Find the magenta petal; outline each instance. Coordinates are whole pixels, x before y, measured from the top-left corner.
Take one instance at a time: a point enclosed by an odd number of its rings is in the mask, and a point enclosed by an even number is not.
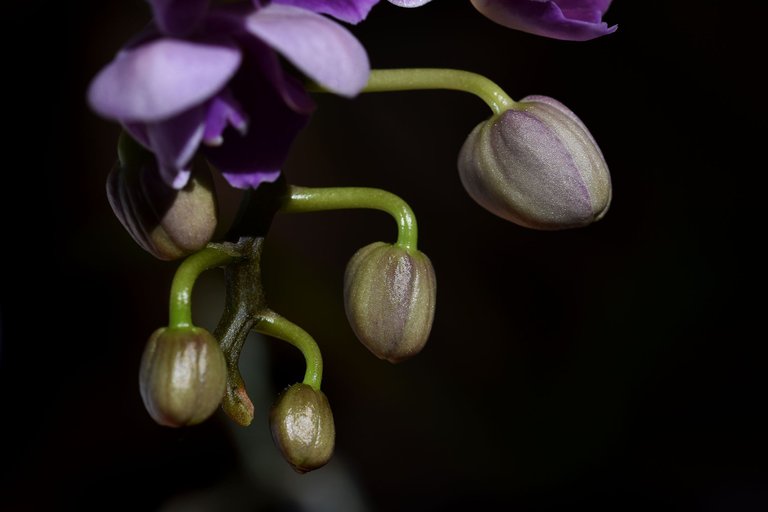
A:
[[[380,0],[273,0],[275,4],[289,5],[302,8],[311,11],[332,16],[342,21],[355,24],[365,19],[372,7],[377,4]]]
[[[583,41],[593,39],[614,32],[617,26],[610,27],[602,21],[602,16],[610,4],[610,0],[522,0],[502,2],[497,0],[471,0],[474,6],[483,14],[497,23],[510,28],[550,38],[575,41]]]
[[[308,76],[331,91],[346,96],[355,96],[367,83],[370,70],[367,54],[362,46],[352,34],[340,25],[318,14],[292,6],[271,4],[248,17],[246,24],[248,31],[268,44],[284,56]]]
[[[193,42],[162,38],[123,52],[100,72],[92,82],[88,92],[88,98],[92,108],[101,115],[126,122],[155,122],[165,120],[206,101],[225,85],[239,67],[241,56],[239,49],[230,43],[218,42]]]
[[[146,129],[150,148],[157,158],[161,175],[166,183],[177,189],[183,188],[188,180],[190,163],[203,137],[207,106],[201,106],[190,110],[180,115],[166,121],[148,124]]]
[[[162,32],[168,35],[181,36],[186,35],[197,27],[204,17],[208,9],[210,0],[148,0],[152,8],[154,20]]]

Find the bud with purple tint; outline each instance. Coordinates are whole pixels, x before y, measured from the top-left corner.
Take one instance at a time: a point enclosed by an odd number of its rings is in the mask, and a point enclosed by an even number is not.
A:
[[[161,179],[154,156],[145,150],[123,132],[119,144],[119,160],[109,175],[107,181],[107,196],[114,213],[138,245],[160,260],[172,260],[181,258],[205,247],[214,234],[217,224],[217,205],[211,173],[206,165],[196,165],[186,186],[178,190],[171,188]]]
[[[544,230],[554,230],[585,226],[604,217],[610,204],[612,193],[610,174],[602,153],[588,129],[576,115],[558,101],[544,96],[530,96],[517,103],[514,107],[478,125],[471,133],[460,151],[458,165],[461,181],[470,196],[483,207],[500,217],[525,227]]]
[[[377,357],[396,363],[412,357],[421,351],[428,339],[434,318],[436,297],[436,282],[434,269],[428,257],[419,250],[410,250],[382,242],[376,242],[361,248],[348,263],[344,278],[344,290],[345,308],[349,322],[358,339]]]

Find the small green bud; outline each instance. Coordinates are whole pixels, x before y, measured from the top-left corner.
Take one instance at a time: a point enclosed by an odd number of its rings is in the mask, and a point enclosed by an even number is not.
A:
[[[129,233],[139,245],[159,259],[170,260],[181,258],[203,248],[211,239],[217,226],[217,209],[212,176],[206,165],[195,166],[189,181],[183,189],[175,190],[164,183],[160,177],[154,157],[126,135],[122,134],[120,139],[119,150],[120,159],[107,178],[107,196],[113,211]]]
[[[505,219],[525,227],[546,230],[553,230],[585,226],[602,218],[608,210],[612,194],[611,181],[607,165],[596,142],[582,121],[572,112],[557,100],[542,96],[528,96],[518,103],[518,107],[506,111],[478,125],[469,136],[461,150],[458,161],[459,174],[463,185],[471,197],[487,210]]]
[[[334,449],[335,439],[335,429],[332,412],[328,400],[323,392],[303,383],[297,383],[287,388],[277,399],[270,412],[270,427],[274,441],[284,457],[298,473],[304,473],[321,467],[329,461]]]
[[[428,339],[434,316],[436,297],[436,281],[433,267],[428,257],[418,250],[411,251],[381,242],[376,242],[360,249],[351,259],[347,266],[344,278],[344,296],[346,313],[351,326],[359,340],[376,356],[394,363],[404,360],[420,352]]]
[[[160,328],[152,334],[143,354],[140,369],[140,391],[145,407],[154,420],[160,424],[175,427],[198,424],[211,416],[221,402],[225,392],[227,370],[224,356],[217,341],[207,330],[196,327],[189,328]]]

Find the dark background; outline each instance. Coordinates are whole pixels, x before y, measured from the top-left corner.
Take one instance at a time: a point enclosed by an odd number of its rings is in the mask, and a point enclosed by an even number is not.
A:
[[[341,285],[345,263],[357,248],[377,240],[395,240],[392,220],[377,212],[338,212],[278,218],[269,237],[264,263],[267,290],[273,307],[312,333],[325,353],[324,389],[333,405],[337,429],[337,454],[327,467],[307,476],[296,476],[278,456],[266,428],[267,407],[279,389],[301,378],[304,364],[294,350],[272,340],[252,339],[242,369],[256,405],[256,420],[247,430],[234,426],[221,412],[201,426],[176,431],[155,425],[142,408],[136,374],[145,339],[166,320],[167,291],[176,264],[155,261],[136,247],[111,213],[103,191],[119,128],[89,112],[84,100],[87,83],[149,15],[145,3],[139,1],[19,3],[4,7],[4,101],[3,250],[0,356],[2,423],[0,506],[1,510],[118,509],[147,510],[562,510],[576,506],[616,510],[752,511],[768,509],[764,406],[762,263],[756,244],[765,232],[759,219],[762,135],[764,91],[755,79],[765,49],[757,25],[766,13],[727,2],[644,2],[616,0],[605,19],[620,26],[612,36],[585,43],[558,42],[511,31],[489,22],[464,1],[442,0],[412,11],[381,4],[355,32],[366,46],[374,67],[457,67],[486,74],[516,98],[539,93],[559,98],[582,118],[600,144],[613,175],[614,200],[607,218],[586,229],[554,233],[529,231],[498,219],[472,202],[458,180],[454,162],[463,140],[489,112],[477,98],[453,92],[419,92],[364,96],[354,100],[318,96],[319,110],[298,140],[285,170],[290,182],[312,186],[373,186],[389,190],[409,201],[419,220],[421,249],[432,258],[438,277],[438,307],[430,342],[419,357],[396,366],[375,359],[354,337],[344,318]],[[206,276],[196,288],[196,319],[211,326],[221,308],[220,275]]]

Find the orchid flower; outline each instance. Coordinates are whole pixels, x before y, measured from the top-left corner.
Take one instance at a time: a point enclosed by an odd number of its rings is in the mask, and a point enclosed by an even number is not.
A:
[[[601,21],[612,0],[470,0],[479,12],[499,24],[517,30],[555,39],[575,41],[583,41],[593,39],[614,32],[618,26],[608,27],[607,23]],[[432,0],[388,0],[393,4],[403,7],[419,7]]]
[[[320,348],[310,334],[269,307],[263,285],[262,260],[268,228],[275,215],[366,208],[388,213],[397,223],[397,242],[373,242],[354,253],[344,274],[344,304],[351,330],[375,356],[396,363],[417,355],[428,341],[435,316],[436,276],[430,259],[418,247],[418,224],[409,204],[386,190],[363,187],[301,187],[284,180],[242,196],[240,217],[233,227],[219,224],[216,192],[208,166],[200,164],[203,156],[235,188],[254,189],[279,177],[291,145],[315,107],[303,83],[283,69],[281,57],[312,82],[311,90],[351,97],[361,93],[434,89],[470,92],[485,102],[494,114],[471,132],[458,156],[459,177],[470,196],[492,213],[528,228],[561,229],[584,226],[604,217],[612,198],[611,180],[605,158],[584,123],[561,102],[538,94],[515,101],[490,79],[469,71],[439,68],[370,69],[366,51],[352,34],[327,16],[352,24],[362,21],[380,0],[148,0],[154,19],[91,82],[87,98],[94,111],[124,126],[118,144],[118,160],[107,180],[107,198],[121,223],[140,246],[161,260],[184,258],[171,283],[167,326],[154,331],[142,357],[139,380],[141,396],[149,415],[159,424],[176,427],[201,423],[220,406],[237,424],[248,426],[256,412],[238,363],[247,337],[252,331],[288,342],[303,354],[305,377],[279,396],[270,413],[270,429],[281,454],[299,474],[327,464],[335,446],[335,428],[330,404],[321,389],[324,366]],[[612,0],[470,0],[478,10],[501,25],[553,38],[584,41],[613,31],[601,19]],[[223,312],[213,333],[194,325],[191,302],[193,285],[203,271],[225,267],[225,294]],[[402,7],[417,7],[431,0],[389,0]]]
[[[299,82],[281,68],[278,53],[299,70],[331,92],[345,96],[354,96],[365,86],[370,71],[367,55],[361,44],[344,28],[321,13],[352,23],[362,20],[377,0],[340,0],[323,2],[310,0],[285,0],[241,2],[212,6],[209,0],[149,0],[154,16],[153,23],[122,50],[93,80],[88,91],[89,104],[102,116],[119,121],[128,133],[155,155],[161,177],[168,184],[179,190],[189,181],[192,157],[200,150],[234,188],[251,188],[277,179],[293,139],[306,123],[315,105]]]

